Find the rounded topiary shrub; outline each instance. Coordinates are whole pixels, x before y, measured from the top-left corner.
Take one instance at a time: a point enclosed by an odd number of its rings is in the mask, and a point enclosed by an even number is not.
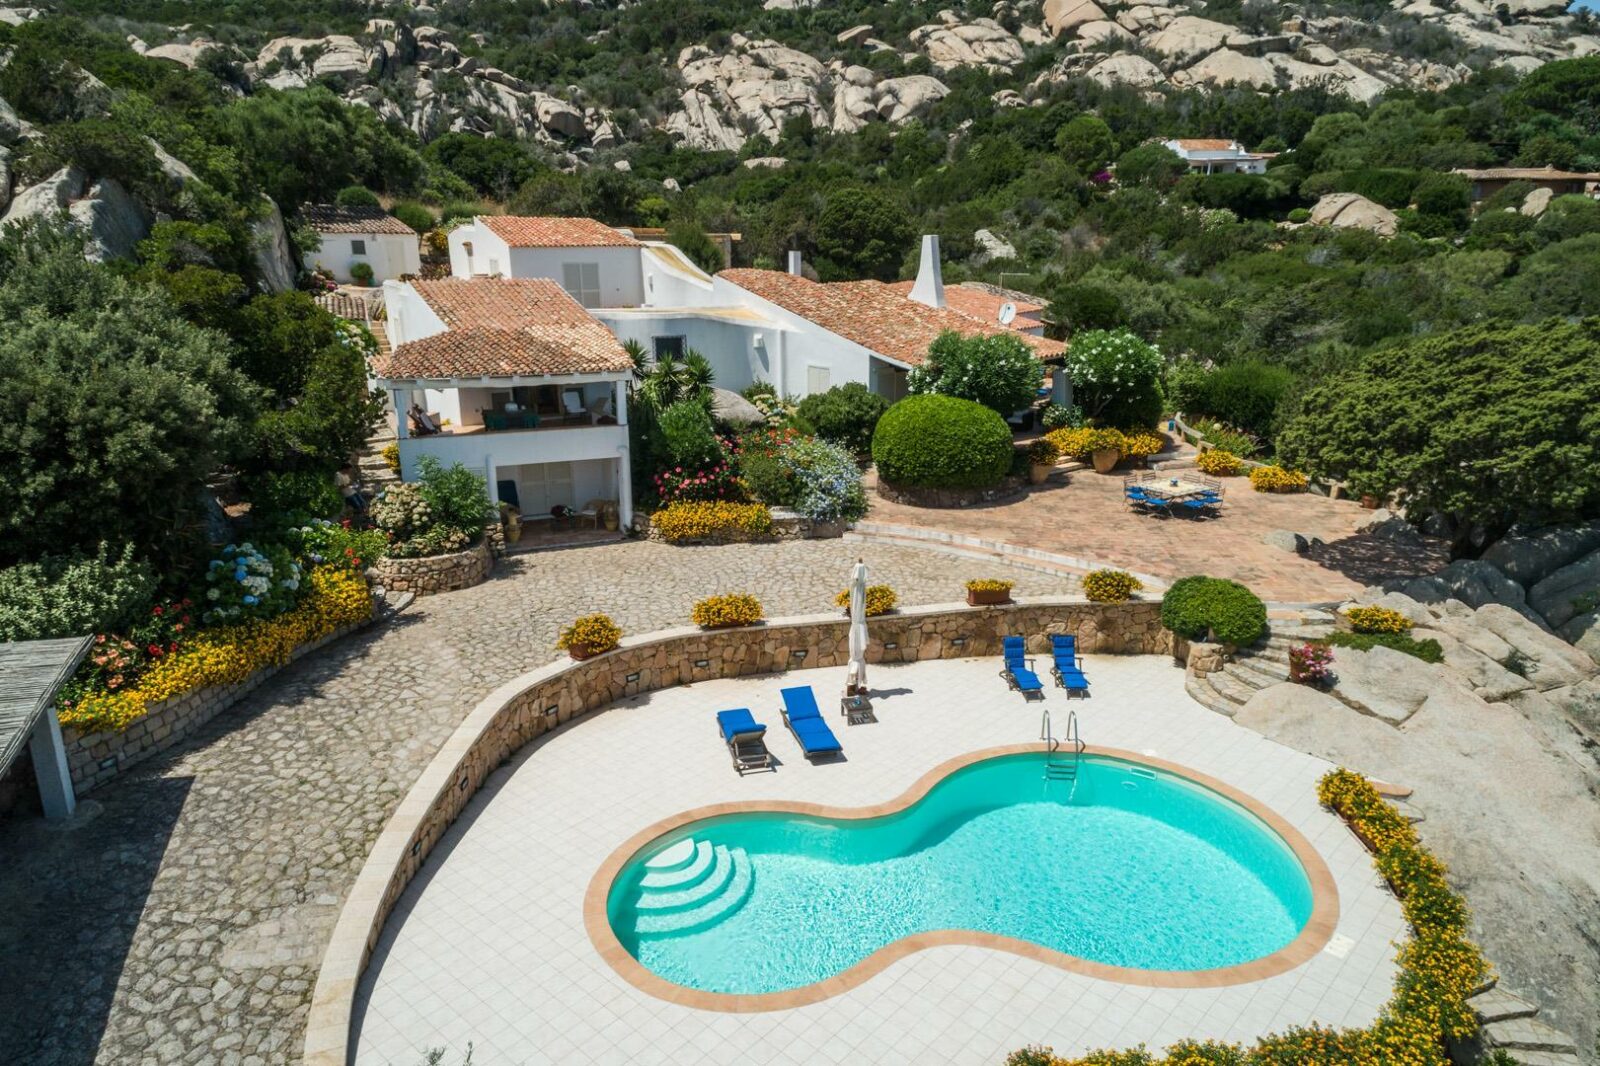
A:
[[[1211,639],[1239,646],[1251,645],[1266,631],[1266,610],[1263,601],[1243,585],[1229,580],[1192,575],[1174,582],[1163,597],[1161,607],[1161,621],[1166,628],[1183,637],[1197,641]]]
[[[1011,467],[1013,447],[1010,429],[998,413],[974,401],[936,394],[911,396],[893,405],[879,421],[872,439],[872,454],[880,478],[891,484],[925,488],[983,488],[999,484]]]

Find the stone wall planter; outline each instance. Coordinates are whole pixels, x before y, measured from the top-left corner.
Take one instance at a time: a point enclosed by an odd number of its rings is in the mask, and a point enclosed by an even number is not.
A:
[[[911,506],[944,509],[960,509],[1017,498],[1027,490],[1028,478],[1020,476],[1007,476],[998,485],[973,489],[954,489],[928,488],[890,484],[880,479],[875,490],[882,497],[891,501]]]
[[[1203,678],[1210,674],[1222,670],[1234,649],[1231,645],[1200,641],[1189,642],[1186,666],[1186,672],[1192,677]]]
[[[486,538],[463,552],[420,558],[385,558],[378,560],[374,567],[376,582],[386,589],[394,591],[409,591],[419,596],[462,589],[481,583],[488,577],[494,563]]]

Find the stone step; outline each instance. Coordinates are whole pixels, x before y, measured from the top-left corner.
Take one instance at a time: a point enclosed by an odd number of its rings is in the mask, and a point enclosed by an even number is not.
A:
[[[710,926],[738,910],[748,899],[754,887],[754,870],[747,853],[741,848],[728,849],[718,845],[718,850],[727,852],[732,873],[722,891],[694,908],[663,913],[641,910],[636,914],[635,929],[640,936],[667,936],[688,934]]]
[[[1208,675],[1206,679],[1224,698],[1237,705],[1241,706],[1251,699],[1257,690],[1234,677],[1226,670]]]
[[[1229,666],[1228,670],[1241,680],[1257,689],[1268,687],[1288,681],[1288,663],[1279,663],[1274,660],[1251,656],[1240,656]]]
[[[1243,704],[1224,695],[1212,684],[1211,679],[1218,676],[1214,674],[1204,678],[1185,677],[1185,691],[1203,706],[1215,712],[1232,718]]]
[[[1547,1051],[1519,1049],[1502,1049],[1517,1066],[1582,1066],[1582,1061],[1575,1052]]]
[[[1576,1054],[1576,1046],[1570,1036],[1533,1017],[1512,1017],[1502,1020],[1486,1023],[1481,1029],[1486,1043],[1491,1047],[1517,1051],[1554,1052]]]
[[[712,864],[698,878],[677,888],[654,889],[642,886],[636,906],[640,913],[667,914],[697,909],[721,896],[731,883],[736,872],[729,848],[725,845],[718,845],[713,848]]]
[[[1540,1011],[1538,1005],[1500,988],[1493,988],[1470,998],[1468,1002],[1484,1024],[1518,1017],[1532,1017]],[[1410,805],[1396,801],[1395,806],[1403,810]]]

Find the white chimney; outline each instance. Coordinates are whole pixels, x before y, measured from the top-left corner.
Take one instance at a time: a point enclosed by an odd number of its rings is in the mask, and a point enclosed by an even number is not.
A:
[[[920,263],[917,277],[909,295],[910,299],[934,308],[942,308],[946,304],[940,263],[939,240],[936,235],[924,235],[922,239]]]
[[[798,250],[790,250],[787,255],[787,272],[792,275],[797,276],[802,276],[802,253]]]

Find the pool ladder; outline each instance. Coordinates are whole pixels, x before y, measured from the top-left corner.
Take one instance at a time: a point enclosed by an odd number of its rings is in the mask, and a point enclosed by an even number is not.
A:
[[[1075,711],[1069,711],[1064,740],[1071,747],[1065,756],[1061,754],[1062,740],[1058,740],[1053,734],[1049,709],[1045,708],[1042,714],[1040,739],[1046,744],[1047,758],[1044,777],[1048,780],[1061,780],[1076,781],[1081,757],[1085,747],[1080,737]]]

